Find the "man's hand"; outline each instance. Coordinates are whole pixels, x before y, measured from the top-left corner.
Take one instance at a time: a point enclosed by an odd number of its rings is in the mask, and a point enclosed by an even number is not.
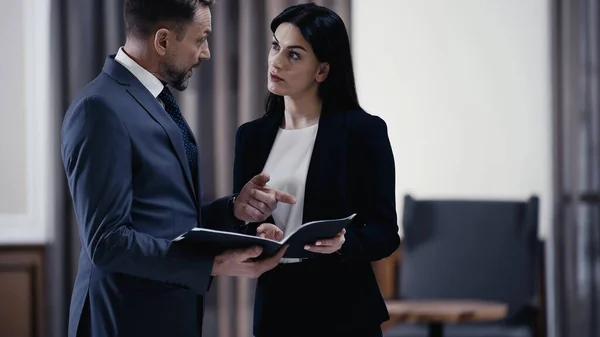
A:
[[[318,240],[315,244],[311,245],[306,245],[305,250],[317,253],[326,254],[330,254],[338,251],[342,246],[345,241],[345,235],[346,230],[344,229],[333,238],[325,240]]]
[[[223,275],[230,276],[236,276],[252,278],[257,278],[263,273],[276,267],[279,263],[284,254],[288,246],[284,246],[272,257],[259,261],[249,261],[249,259],[257,257],[262,253],[262,247],[254,247],[238,250],[230,250],[216,256],[214,260],[212,272],[213,276]]]
[[[262,238],[271,239],[271,240],[280,241],[283,239],[284,235],[283,231],[275,225],[273,224],[267,223],[263,223],[257,228],[256,235]]]
[[[278,202],[290,204],[295,204],[296,200],[293,195],[267,187],[266,185],[270,179],[269,175],[264,172],[253,177],[243,188],[235,201],[234,212],[235,217],[242,221],[253,222],[261,222],[267,219],[276,208]]]

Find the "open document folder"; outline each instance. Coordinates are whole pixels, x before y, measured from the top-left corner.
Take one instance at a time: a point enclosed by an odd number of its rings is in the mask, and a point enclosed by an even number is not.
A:
[[[337,235],[342,229],[346,228],[357,214],[353,214],[347,217],[339,219],[313,221],[304,224],[287,236],[281,241],[277,241],[250,235],[204,228],[194,228],[188,232],[174,239],[174,243],[181,244],[196,245],[204,250],[212,250],[216,254],[229,249],[233,249],[246,248],[257,245],[263,247],[263,252],[259,258],[265,258],[275,255],[277,251],[285,245],[290,244],[283,258],[309,258],[316,254],[303,249],[306,244],[313,244],[318,240],[331,238]]]

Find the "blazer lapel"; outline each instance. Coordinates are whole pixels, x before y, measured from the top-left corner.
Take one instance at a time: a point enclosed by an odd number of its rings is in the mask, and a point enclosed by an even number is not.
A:
[[[262,132],[255,137],[257,144],[253,148],[255,161],[251,171],[252,175],[246,179],[249,181],[254,175],[261,173],[263,170],[275,140],[279,128],[282,122],[283,115],[272,115],[263,117],[262,123],[265,125],[257,129]]]
[[[332,214],[332,206],[345,202],[340,195],[345,188],[345,174],[347,150],[344,116],[341,112],[334,114],[323,114],[320,119],[319,125],[306,179],[302,223],[334,217],[347,216],[343,214]],[[254,151],[254,163],[250,170],[251,176],[246,177],[248,181],[254,175],[262,172],[269,155],[282,121],[282,115],[264,117],[263,125],[257,129],[262,133],[255,135],[255,146],[251,147]]]
[[[344,128],[344,119],[342,113],[328,114],[324,113],[320,119],[317,134],[309,166],[305,187],[305,191],[302,223],[329,218],[333,204],[338,202],[340,197],[339,193],[341,187],[345,186],[343,170],[345,170],[346,164],[346,136]]]
[[[106,61],[103,71],[112,77],[121,84],[128,86],[126,90],[149,114],[164,130],[167,134],[170,140],[185,175],[188,187],[195,201],[197,199],[195,189],[182,138],[180,129],[171,119],[164,110],[156,98],[124,67],[114,60],[114,56],[110,56]]]

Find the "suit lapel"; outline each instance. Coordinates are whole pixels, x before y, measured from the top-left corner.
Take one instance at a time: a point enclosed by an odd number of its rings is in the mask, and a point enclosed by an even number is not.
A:
[[[203,195],[202,190],[202,182],[201,184],[202,170],[200,156],[199,154],[198,156],[197,171],[197,175],[195,181],[196,201],[197,209],[201,211],[202,205],[202,199]],[[198,216],[201,217],[201,212],[198,212]],[[199,223],[201,223],[201,219],[199,219]]]
[[[195,200],[196,200],[196,195],[190,168],[188,163],[182,136],[179,128],[170,118],[156,99],[141,85],[131,86],[127,90],[136,100],[166,132],[178,158],[180,165],[184,171],[188,185]]]
[[[302,223],[318,220],[322,220],[332,216],[330,215],[331,209],[327,205],[333,206],[339,196],[339,183],[343,183],[343,175],[339,168],[344,169],[346,165],[346,146],[345,142],[346,138],[344,130],[344,119],[342,113],[334,113],[330,114],[324,113],[320,118],[318,130],[310,162],[306,180]]]
[[[113,78],[119,83],[127,86],[127,91],[148,113],[164,130],[168,136],[182,168],[191,194],[196,201],[196,194],[190,168],[187,159],[180,129],[171,119],[164,110],[156,98],[124,67],[114,60],[114,54],[106,59],[103,71]]]

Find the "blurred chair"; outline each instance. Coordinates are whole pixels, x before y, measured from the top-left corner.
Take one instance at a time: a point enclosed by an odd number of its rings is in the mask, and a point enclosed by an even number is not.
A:
[[[508,304],[508,314],[505,320],[482,324],[448,325],[444,326],[444,337],[528,337],[545,335],[543,324],[539,324],[539,315],[544,315],[539,303],[545,296],[538,296],[541,284],[537,282],[541,272],[540,259],[543,247],[538,240],[538,198],[534,196],[523,202],[501,201],[453,200],[415,200],[408,194],[404,200],[404,213],[403,220],[404,238],[401,250],[400,274],[397,291],[400,299],[465,299],[501,302]],[[384,330],[385,337],[420,337],[428,335],[425,326],[401,323]]]

